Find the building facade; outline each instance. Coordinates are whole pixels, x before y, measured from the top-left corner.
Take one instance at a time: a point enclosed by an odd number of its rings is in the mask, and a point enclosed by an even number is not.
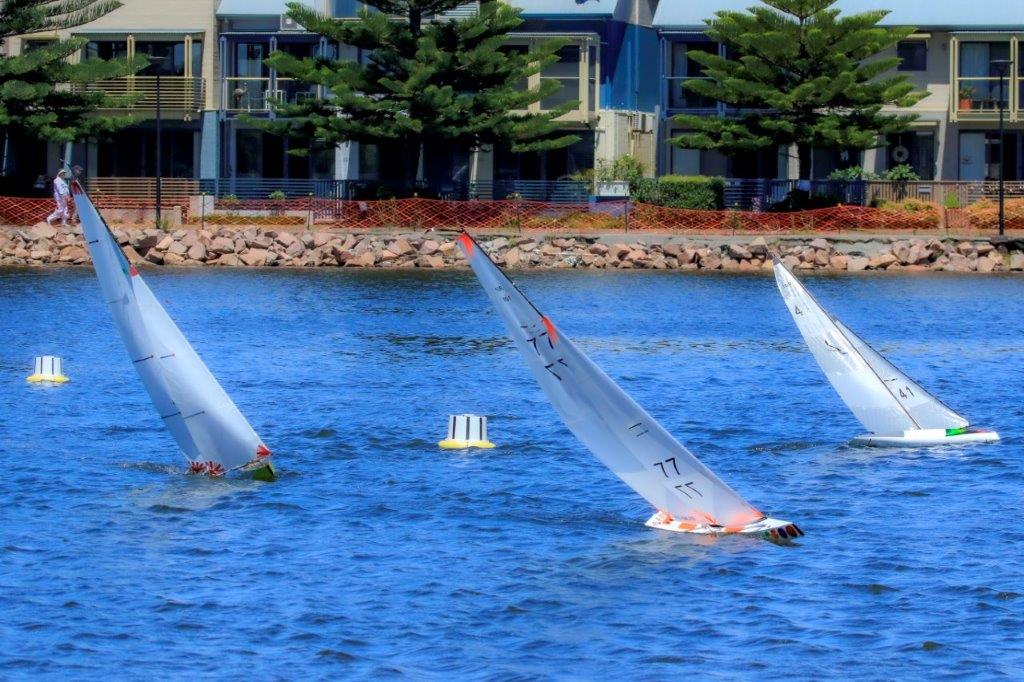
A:
[[[813,152],[812,173],[815,178],[826,178],[831,171],[856,165],[880,174],[895,165],[910,164],[924,180],[990,180],[999,177],[1000,145],[1005,148],[1005,179],[1024,180],[1024,63],[1021,58],[1024,45],[1024,8],[1020,4],[978,0],[968,5],[920,0],[887,3],[876,0],[840,0],[836,6],[846,14],[893,6],[883,25],[916,27],[916,32],[883,56],[898,56],[903,60],[898,70],[918,88],[930,94],[910,109],[894,111],[919,115],[910,130],[883,141],[884,146],[858,153],[820,150]],[[658,162],[659,173],[708,174],[736,177],[796,178],[797,164],[791,150],[784,149],[727,159],[716,153],[677,149],[666,141],[681,131],[672,118],[682,112],[722,116],[730,114],[725,108],[694,95],[682,87],[687,79],[702,77],[696,64],[686,56],[689,50],[703,50],[724,54],[724,47],[711,41],[704,32],[705,20],[719,10],[744,11],[750,4],[749,0],[713,0],[709,2],[661,2],[653,22],[660,36],[661,72]],[[1001,99],[1007,130],[1000,140],[997,126]],[[1012,62],[1001,87],[999,73],[1005,60]]]
[[[361,60],[359,51],[308,32],[285,17],[286,0],[176,0],[155,13],[149,0],[125,0],[123,6],[96,21],[60,34],[82,36],[89,41],[81,56],[110,57],[142,55],[165,58],[138,75],[90,86],[140,97],[130,109],[101,113],[131,116],[136,122],[110,142],[77,144],[72,157],[93,177],[151,177],[155,175],[156,68],[161,72],[162,176],[208,181],[242,194],[258,180],[281,180],[281,187],[315,188],[318,181],[345,180],[370,185],[398,177],[385,145],[346,144],[302,157],[288,155],[288,141],[259,130],[249,120],[273,117],[272,100],[294,101],[325,94],[275,73],[263,61],[277,49],[301,57],[318,55]],[[593,167],[598,159],[613,159],[626,153],[641,156],[654,171],[657,80],[650,78],[650,67],[657,63],[658,37],[652,26],[656,0],[512,0],[523,12],[524,24],[510,38],[510,47],[526,51],[552,36],[566,40],[558,61],[530,79],[532,87],[549,78],[563,85],[556,95],[533,106],[538,112],[577,99],[580,106],[562,117],[561,124],[582,138],[576,145],[560,150],[522,156],[498,147],[479,150],[424,149],[423,178],[444,178],[452,185],[479,187],[482,193],[515,191],[515,182],[562,180]],[[363,4],[354,0],[303,0],[311,7],[340,19],[355,18]],[[56,144],[21,155],[35,159],[34,166],[17,172],[50,174],[64,153]],[[35,42],[59,37],[57,32],[15,38],[8,49],[29,50]],[[478,3],[468,2],[450,13],[456,17],[476,12]]]
[[[76,144],[72,158],[93,177],[135,178],[156,176],[156,91],[159,71],[162,130],[161,175],[214,183],[222,193],[262,192],[268,180],[302,193],[342,180],[371,186],[400,177],[386,145],[345,144],[300,158],[287,154],[289,142],[259,130],[248,119],[273,117],[272,100],[296,101],[325,94],[277,74],[263,62],[271,52],[362,59],[358,51],[306,31],[286,18],[286,0],[174,0],[155,12],[151,0],[125,0],[122,7],[89,24],[67,31],[31,35],[8,41],[7,50],[29,50],[39,42],[75,34],[88,40],[81,57],[147,56],[158,59],[141,74],[89,86],[138,97],[130,109],[100,113],[132,116],[134,123],[111,142]],[[638,157],[650,172],[793,179],[799,166],[787,148],[731,157],[673,147],[666,141],[681,131],[672,118],[681,112],[728,117],[729,109],[688,92],[683,83],[703,76],[688,51],[725,52],[704,33],[706,19],[721,9],[744,10],[751,0],[507,0],[521,9],[524,22],[510,38],[510,49],[527,50],[553,36],[565,41],[559,60],[531,78],[531,87],[549,78],[563,85],[556,95],[533,106],[538,112],[575,99],[580,105],[560,121],[581,140],[567,149],[518,155],[500,147],[477,150],[425,149],[421,177],[447,185],[439,190],[473,187],[478,196],[503,196],[528,184],[563,180],[627,154]],[[1001,146],[1005,151],[1007,179],[1024,179],[1024,10],[1012,3],[978,0],[969,8],[921,0],[901,0],[884,23],[917,26],[916,33],[893,49],[903,60],[899,71],[929,95],[910,110],[919,116],[912,129],[867,152],[814,151],[811,171],[816,178],[855,164],[880,173],[895,165],[909,162],[923,179],[982,180],[998,176]],[[57,146],[15,140],[7,168],[22,176],[50,175],[65,152]],[[307,5],[340,19],[354,18],[363,5],[356,0],[303,0]],[[853,13],[878,7],[878,0],[839,0],[839,9]],[[1015,64],[1001,88],[995,69],[1001,59]],[[1001,139],[996,131],[1000,97],[1006,113],[1006,132]],[[455,17],[477,12],[477,2],[467,2],[452,12]]]

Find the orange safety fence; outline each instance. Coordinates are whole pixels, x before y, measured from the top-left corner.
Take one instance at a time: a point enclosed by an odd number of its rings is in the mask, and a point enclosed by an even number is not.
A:
[[[449,229],[587,232],[643,231],[652,232],[778,233],[811,232],[833,233],[858,231],[873,232],[930,231],[941,229],[994,230],[996,210],[990,205],[981,204],[963,209],[945,209],[936,204],[916,203],[913,210],[847,206],[781,213],[722,210],[692,210],[621,201],[602,203],[557,203],[521,200],[485,200],[451,201],[419,198],[363,201],[305,197],[290,199],[220,199],[212,204],[192,206],[189,197],[171,197],[163,200],[166,214],[178,215],[172,208],[180,207],[182,223],[192,226],[246,226],[315,227],[357,230],[384,229]],[[145,224],[152,219],[153,201],[96,193],[92,198],[112,224]],[[17,227],[37,224],[54,210],[54,200],[47,198],[0,197],[0,224]],[[1007,229],[1024,230],[1024,201],[1007,201]]]

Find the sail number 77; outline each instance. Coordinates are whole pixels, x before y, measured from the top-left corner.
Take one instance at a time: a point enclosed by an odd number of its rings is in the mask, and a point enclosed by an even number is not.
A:
[[[663,475],[667,478],[671,478],[680,475],[675,456],[662,461],[655,462],[654,466],[660,469]],[[676,490],[690,499],[694,499],[694,494],[699,497],[703,497],[702,493],[694,487],[694,480],[684,484],[680,484],[673,486]],[[671,465],[671,470],[668,466]]]

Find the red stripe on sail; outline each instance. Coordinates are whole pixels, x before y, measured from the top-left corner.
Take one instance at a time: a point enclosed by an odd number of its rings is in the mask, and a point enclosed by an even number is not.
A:
[[[271,451],[261,442],[256,449],[256,455],[257,459],[260,459],[268,457],[271,455]]]
[[[557,342],[557,332],[553,324],[546,316],[542,316],[541,320],[548,332],[550,337],[551,343],[553,344]]]
[[[473,241],[468,234],[464,232],[458,238],[459,243],[461,244],[466,253],[467,258],[473,256],[474,245]]]

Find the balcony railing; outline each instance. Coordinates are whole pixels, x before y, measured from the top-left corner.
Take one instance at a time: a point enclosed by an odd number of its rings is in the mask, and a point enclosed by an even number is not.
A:
[[[692,80],[710,80],[709,78],[699,77],[667,77],[665,80],[668,91],[667,104],[669,109],[689,109],[712,110],[717,108],[717,102],[711,98],[696,94],[685,88],[685,82]]]
[[[224,109],[231,112],[271,112],[274,101],[294,105],[306,99],[316,97],[318,93],[318,88],[290,78],[275,78],[225,77],[222,84],[222,99]]]
[[[1019,113],[1019,102],[1012,97],[1013,90],[1020,88],[1020,79],[1009,77],[1004,79],[1001,88],[999,79],[995,77],[961,77],[957,79],[956,88],[957,95],[955,104],[958,117],[962,119],[993,120],[998,117],[1000,106],[1004,109],[1007,120],[1016,120]]]
[[[113,97],[122,97],[126,100],[123,106],[112,107],[108,110],[130,112],[148,115],[155,114],[157,106],[157,85],[155,76],[131,76],[85,84],[77,84],[73,87],[79,92],[102,92]],[[202,78],[178,76],[160,76],[160,104],[163,114],[168,115],[178,114],[188,119],[205,108],[205,82]]]

